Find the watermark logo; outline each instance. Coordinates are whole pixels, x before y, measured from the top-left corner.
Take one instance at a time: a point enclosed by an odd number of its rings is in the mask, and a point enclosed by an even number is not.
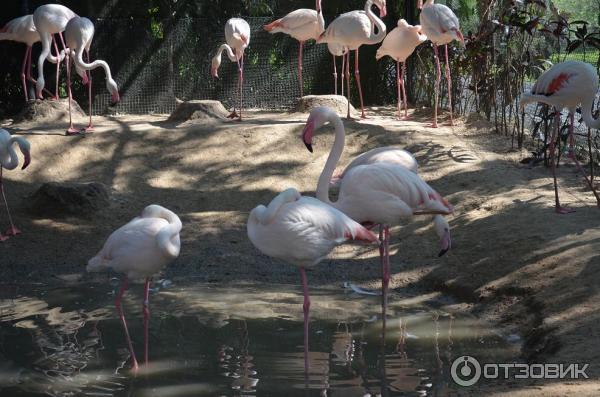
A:
[[[511,363],[486,363],[482,365],[477,359],[471,356],[461,356],[454,360],[450,370],[451,376],[455,383],[461,386],[466,387],[472,386],[478,382],[482,377],[486,379],[579,379],[583,378],[588,379],[587,370],[589,364],[557,364],[553,363],[539,364]]]

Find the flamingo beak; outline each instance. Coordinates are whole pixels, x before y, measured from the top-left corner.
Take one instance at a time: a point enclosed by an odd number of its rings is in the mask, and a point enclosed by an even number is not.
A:
[[[386,16],[387,14],[387,8],[385,5],[381,11],[380,17],[382,18]]]
[[[119,91],[114,91],[116,92],[113,92],[111,100],[111,106],[115,106],[120,100],[120,96],[118,92]]]
[[[24,154],[24,161],[23,165],[21,169],[23,170],[23,169],[27,168],[31,161],[31,157],[29,152],[27,150]]]
[[[216,66],[212,66],[211,69],[211,75],[213,78],[217,78],[219,77],[218,74],[218,70]]]
[[[460,30],[456,30],[456,34],[461,44],[461,47],[464,48],[466,47],[464,37],[461,31]]]
[[[451,246],[451,243],[450,232],[448,231],[447,230],[441,240],[441,250],[438,254],[438,257],[440,257],[450,250]]]
[[[302,138],[303,141],[306,147],[309,151],[309,152],[313,153],[312,143],[312,139],[314,131],[314,124],[315,124],[313,120],[309,120],[306,125],[303,131]]]

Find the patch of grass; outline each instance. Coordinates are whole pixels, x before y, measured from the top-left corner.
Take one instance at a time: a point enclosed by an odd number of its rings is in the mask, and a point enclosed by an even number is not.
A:
[[[552,63],[556,63],[571,60],[576,60],[586,62],[591,64],[595,66],[598,64],[598,60],[600,56],[600,50],[593,48],[589,49],[586,49],[585,53],[582,48],[576,51],[569,54],[564,53],[552,55],[550,59]]]

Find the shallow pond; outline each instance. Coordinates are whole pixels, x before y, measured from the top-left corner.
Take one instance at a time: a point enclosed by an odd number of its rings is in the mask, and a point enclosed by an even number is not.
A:
[[[116,285],[114,281],[106,284],[87,284],[49,289],[45,287],[7,287],[0,298],[0,396],[130,396],[134,397],[243,396],[444,396],[457,387],[449,376],[450,365],[455,358],[466,354],[484,359],[515,360],[516,349],[474,318],[452,315],[427,304],[427,298],[393,295],[390,301],[385,339],[382,335],[380,297],[360,295],[349,289],[311,288],[311,316],[309,342],[310,373],[305,377],[303,356],[302,295],[299,287],[256,285],[217,286],[190,282],[172,284],[167,288],[154,291],[150,299],[150,364],[134,375],[129,370],[131,364],[122,328],[113,304]],[[138,359],[143,361],[143,330],[141,312],[142,287],[134,284],[124,297],[124,307]]]

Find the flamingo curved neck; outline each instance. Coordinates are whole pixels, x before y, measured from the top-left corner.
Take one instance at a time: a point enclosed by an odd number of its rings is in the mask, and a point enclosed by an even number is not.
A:
[[[582,116],[584,121],[589,128],[596,129],[600,128],[600,118],[598,119],[594,119],[592,115],[593,99],[589,100],[587,100],[583,102],[582,103]]]
[[[76,49],[76,56],[75,60],[77,64],[81,69],[86,70],[92,70],[101,67],[104,69],[106,76],[106,81],[113,81],[112,76],[109,65],[105,61],[101,60],[97,60],[91,63],[85,63],[83,60],[83,56],[84,48],[82,47]]]
[[[382,20],[376,16],[372,10],[373,0],[367,0],[364,11],[371,22],[371,31],[369,36],[367,40],[364,44],[368,45],[371,44],[376,44],[382,41],[386,34],[386,27]],[[378,31],[375,35],[375,25]]]
[[[18,144],[20,149],[23,154],[28,150],[29,145],[27,141],[21,137],[11,137],[7,144],[6,150],[8,151],[9,159],[8,163],[2,163],[1,166],[6,169],[11,170],[16,168],[18,164],[18,157],[16,152],[14,148],[14,143]]]
[[[168,256],[174,258],[178,256],[180,251],[180,246],[179,233],[182,227],[182,224],[180,220],[175,214],[170,211],[163,211],[160,215],[160,217],[168,221],[169,225],[161,229],[157,236],[157,243],[160,249]]]
[[[340,118],[335,114],[331,114],[327,119],[335,127],[335,138],[334,143],[318,181],[316,196],[321,201],[331,205],[332,203],[329,197],[329,188],[332,177],[345,145],[345,131],[344,126]]]
[[[237,58],[231,47],[227,44],[222,44],[219,48],[217,54],[220,62],[223,51],[226,51],[228,58],[233,62],[237,62]]]

